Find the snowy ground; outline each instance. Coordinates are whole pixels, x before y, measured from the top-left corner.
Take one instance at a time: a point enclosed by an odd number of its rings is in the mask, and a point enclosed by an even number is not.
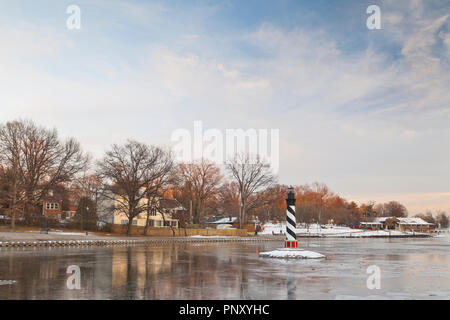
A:
[[[50,231],[46,234],[62,235],[79,236],[86,236],[86,234],[84,231],[83,233],[79,232],[68,232],[56,230],[57,231]],[[36,233],[42,233],[39,231],[27,231],[25,232]]]
[[[273,251],[263,252],[259,253],[259,256],[264,257],[270,258],[293,259],[316,259],[325,258],[325,256],[319,253],[311,251],[309,251],[301,249],[293,249],[281,248]]]
[[[348,227],[328,226],[326,228],[322,228],[317,224],[313,224],[306,228],[296,228],[296,234],[300,236],[313,236],[336,237],[348,237],[352,236],[359,237],[374,237],[379,236],[383,237],[388,236],[399,236],[412,235],[412,232],[404,232],[392,230],[391,231],[377,230],[372,230],[352,229]],[[263,231],[258,234],[265,235],[280,234],[280,230],[284,235],[285,231],[285,223],[279,224],[275,224],[267,223]],[[415,235],[420,235],[421,233],[416,232]]]
[[[188,237],[192,238],[209,238],[207,239],[214,238],[231,238],[228,236],[206,236],[198,235],[195,235],[191,236]]]

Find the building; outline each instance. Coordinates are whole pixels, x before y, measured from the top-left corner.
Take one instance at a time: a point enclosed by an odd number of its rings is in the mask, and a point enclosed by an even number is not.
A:
[[[362,227],[374,230],[378,230],[383,229],[383,223],[376,221],[372,221],[374,222],[361,222],[360,225]]]
[[[61,219],[62,211],[62,196],[58,194],[54,194],[53,190],[49,190],[48,194],[42,201],[42,214],[47,218],[60,220]]]
[[[433,223],[429,223],[420,218],[388,217],[380,217],[371,222],[361,222],[361,226],[369,226],[373,227],[377,229],[402,231],[402,232],[409,231],[421,232],[434,231],[435,227]]]
[[[152,210],[149,215],[149,227],[174,227],[178,229],[179,221],[173,217],[176,212],[187,210],[175,199],[158,199],[156,207],[159,209],[155,210]],[[117,209],[118,205],[117,203],[118,199],[116,197],[116,203],[114,204],[113,215],[113,224],[118,224],[127,225],[129,222],[127,215],[123,212]],[[147,222],[147,212],[142,212],[134,218],[132,224],[134,226],[138,226],[145,227]]]
[[[64,220],[73,220],[74,216],[75,217],[78,207],[78,206],[73,204],[69,204],[67,207],[67,210],[63,210],[61,214],[61,219]]]
[[[115,198],[114,194],[109,190],[106,190],[106,191],[98,196],[97,203],[97,216],[99,221],[108,224],[114,224]]]

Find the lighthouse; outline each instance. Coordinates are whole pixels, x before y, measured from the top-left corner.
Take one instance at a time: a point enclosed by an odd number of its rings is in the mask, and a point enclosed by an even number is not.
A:
[[[316,252],[303,250],[298,248],[298,243],[296,239],[296,235],[295,200],[294,188],[291,185],[288,189],[288,193],[286,201],[287,205],[286,232],[285,248],[279,248],[275,250],[267,252],[260,252],[258,256],[265,258],[290,259],[318,259],[325,258],[324,255]],[[288,284],[288,299],[293,296],[292,293],[295,293],[295,288],[291,288],[294,282],[290,281]]]
[[[288,189],[288,193],[286,201],[287,206],[286,229],[286,235],[285,248],[298,248],[298,243],[296,237],[296,228],[295,205],[295,201],[296,201],[293,187],[291,185]]]

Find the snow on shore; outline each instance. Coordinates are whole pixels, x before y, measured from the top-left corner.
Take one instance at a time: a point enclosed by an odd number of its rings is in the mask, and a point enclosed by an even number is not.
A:
[[[230,238],[230,236],[208,236],[198,235],[194,235],[192,236],[188,236],[191,238]]]
[[[335,226],[331,228],[325,228],[327,229],[320,228],[319,224],[312,224],[307,228],[297,228],[296,231],[297,234],[314,235],[332,235],[341,234],[356,233],[360,233],[364,231],[360,229],[353,229],[346,227],[341,227]],[[264,230],[260,234],[275,234],[275,235],[280,234],[280,230],[284,235],[286,228],[286,223],[274,224],[268,223],[264,225]]]
[[[416,232],[403,232],[395,230],[386,231],[384,230],[374,230],[352,229],[348,227],[330,226],[325,228],[321,228],[318,224],[313,224],[306,228],[296,228],[296,234],[300,236],[313,236],[336,237],[378,237],[396,236],[417,235],[422,235],[422,233]],[[268,235],[275,234],[273,235],[285,234],[286,227],[285,223],[275,224],[267,223],[264,228],[265,229],[258,234]]]
[[[49,231],[48,234],[54,235],[58,235],[75,236],[86,236],[86,233],[74,232],[68,232],[56,230],[57,231]],[[32,233],[41,233],[40,231],[36,231],[30,230],[32,231],[27,231],[25,232]]]

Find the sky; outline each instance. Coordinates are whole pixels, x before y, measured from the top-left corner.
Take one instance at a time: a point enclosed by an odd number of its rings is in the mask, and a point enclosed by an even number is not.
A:
[[[76,1],[19,1],[0,0],[0,122],[29,117],[41,125],[57,129],[62,137],[74,136],[97,159],[112,143],[122,143],[131,138],[151,144],[172,145],[172,131],[182,128],[193,131],[194,121],[202,121],[204,129],[279,129],[279,182],[285,184],[326,183],[330,189],[349,200],[383,202],[397,199],[413,214],[429,210],[450,210],[450,1],[436,0],[353,0],[313,0],[136,1]],[[368,5],[379,5],[382,29],[369,30],[366,25]],[[81,28],[73,30],[66,27],[68,5],[77,5],[80,9]]]

